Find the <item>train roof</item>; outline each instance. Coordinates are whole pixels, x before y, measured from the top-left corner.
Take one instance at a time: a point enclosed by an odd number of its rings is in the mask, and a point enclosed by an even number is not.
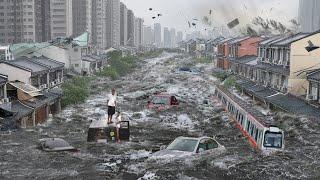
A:
[[[227,95],[230,98],[235,102],[243,109],[252,116],[262,125],[266,127],[273,127],[275,126],[275,122],[272,117],[269,117],[263,114],[254,108],[252,104],[249,103],[244,101],[238,97],[237,97],[229,92],[228,90],[223,87],[219,85],[217,88]]]

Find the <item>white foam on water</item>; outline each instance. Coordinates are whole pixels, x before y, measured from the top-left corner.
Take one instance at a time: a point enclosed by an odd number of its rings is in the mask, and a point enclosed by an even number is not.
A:
[[[160,177],[156,176],[156,174],[152,172],[148,172],[146,173],[145,173],[143,177],[142,177],[137,180],[153,180],[158,178]]]
[[[126,153],[129,154],[130,154],[130,160],[136,160],[149,157],[151,153],[152,152],[144,150],[140,150],[138,151],[131,151]]]
[[[178,127],[186,127],[193,128],[194,126],[194,124],[187,114],[182,114],[178,116],[177,119],[177,123],[176,123]]]

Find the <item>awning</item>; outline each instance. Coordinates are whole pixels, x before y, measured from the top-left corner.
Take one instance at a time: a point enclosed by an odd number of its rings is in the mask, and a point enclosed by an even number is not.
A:
[[[26,84],[22,82],[13,82],[9,83],[9,84],[22,91],[25,93],[26,93],[33,97],[38,97],[36,96],[44,95],[40,93],[40,90],[33,86],[29,84]]]

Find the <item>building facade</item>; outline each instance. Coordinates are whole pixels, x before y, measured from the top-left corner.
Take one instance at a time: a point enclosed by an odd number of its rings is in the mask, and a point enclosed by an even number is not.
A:
[[[154,25],[154,38],[155,46],[159,48],[161,47],[162,41],[162,33],[161,24],[157,23],[155,24]]]
[[[72,0],[72,36],[75,37],[76,37],[82,34],[86,31],[88,30],[88,25],[87,21],[91,19],[87,17],[90,13],[90,4],[87,4],[88,1],[86,0]]]
[[[135,46],[138,47],[143,45],[143,22],[144,22],[142,18],[135,18],[135,26],[134,30],[135,34],[134,41],[135,39]]]
[[[121,2],[120,5],[120,44],[121,46],[125,46],[127,45],[128,35],[128,20],[127,22],[128,16],[128,10],[125,4]]]
[[[301,32],[312,32],[320,30],[320,13],[319,15],[320,7],[320,1],[316,0],[300,0],[299,5],[299,22],[301,26]]]
[[[14,43],[29,42],[40,42],[47,41],[50,31],[49,31],[50,22],[49,24],[50,18],[48,15],[50,4],[49,0],[31,0],[27,1],[15,0],[10,1],[0,1],[0,44],[5,45]]]
[[[58,37],[67,37],[71,36],[73,32],[72,25],[73,25],[72,20],[72,1],[70,0],[50,0],[50,9],[51,29],[51,39],[54,39]]]
[[[118,48],[120,45],[120,0],[107,0],[106,9],[106,37],[107,45],[106,47],[107,49],[112,47],[114,48]]]
[[[134,46],[135,42],[135,18],[134,14],[132,10],[128,10],[127,15],[127,23],[128,33],[127,42],[128,46]]]
[[[164,27],[164,47],[166,48],[170,48],[171,46],[171,34],[168,28],[166,27]]]

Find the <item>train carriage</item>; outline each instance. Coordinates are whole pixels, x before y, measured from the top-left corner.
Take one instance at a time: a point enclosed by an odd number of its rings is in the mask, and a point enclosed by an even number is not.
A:
[[[226,109],[229,114],[231,118],[236,124],[243,134],[247,137],[249,141],[254,147],[264,151],[271,151],[280,150],[284,149],[284,132],[280,129],[274,125],[271,119],[266,117],[259,112],[255,110],[242,100],[233,95],[226,90],[222,87],[218,86],[215,91],[215,95],[222,103]]]

